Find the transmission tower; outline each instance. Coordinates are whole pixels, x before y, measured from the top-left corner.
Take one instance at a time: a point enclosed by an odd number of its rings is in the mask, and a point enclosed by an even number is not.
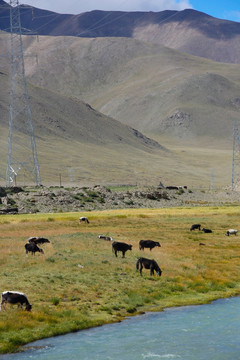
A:
[[[8,159],[6,175],[7,185],[10,186],[16,184],[16,178],[19,179],[19,174],[24,178],[24,182],[33,183],[37,185],[41,185],[41,180],[37,153],[32,116],[26,79],[25,74],[21,24],[19,2],[18,0],[10,0],[10,14],[11,36],[11,83],[10,106],[9,131],[8,144]]]
[[[240,149],[239,132],[238,127],[236,119],[234,122],[233,135],[233,147],[232,166],[232,190],[240,190]]]

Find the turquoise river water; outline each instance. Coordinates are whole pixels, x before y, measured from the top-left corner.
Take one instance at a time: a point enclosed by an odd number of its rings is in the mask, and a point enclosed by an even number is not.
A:
[[[211,304],[196,306],[190,306],[175,308],[171,308],[159,313],[148,313],[144,315],[129,318],[120,323],[113,324],[56,337],[42,340],[29,344],[26,351],[22,353],[5,355],[0,356],[0,360],[102,360],[150,360],[166,359],[191,360],[240,360],[240,297],[216,300]]]

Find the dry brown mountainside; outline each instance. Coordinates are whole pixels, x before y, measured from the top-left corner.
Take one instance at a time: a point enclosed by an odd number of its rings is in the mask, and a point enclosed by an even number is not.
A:
[[[24,6],[21,11],[23,26],[33,29],[40,28],[43,36],[24,36],[25,67],[29,88],[42,179],[44,184],[58,183],[60,173],[65,184],[71,181],[79,185],[115,183],[158,184],[161,179],[166,183],[180,183],[209,187],[213,173],[216,186],[230,185],[231,179],[232,136],[233,122],[239,118],[240,100],[239,55],[239,23],[215,19],[205,14],[190,10],[178,12],[167,11],[159,13],[125,13],[96,11],[78,15],[60,15],[47,26],[45,16],[57,15],[44,10],[34,9],[34,18]],[[0,96],[1,118],[0,149],[2,155],[0,161],[0,175],[3,183],[6,167],[10,80],[9,61],[4,57],[0,57]],[[90,34],[85,31],[89,26],[105,16],[110,22]],[[8,53],[9,35],[3,32],[0,36],[1,54]],[[9,11],[0,6],[0,18]],[[192,51],[197,42],[199,54]],[[1,22],[1,26],[5,28],[7,24]],[[19,173],[19,182],[23,181]],[[7,4],[0,0],[0,5]]]

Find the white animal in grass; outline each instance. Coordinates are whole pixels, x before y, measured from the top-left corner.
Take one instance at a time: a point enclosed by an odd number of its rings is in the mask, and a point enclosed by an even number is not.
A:
[[[232,234],[236,235],[238,231],[239,230],[233,229],[228,229],[225,235],[227,236],[234,235]]]

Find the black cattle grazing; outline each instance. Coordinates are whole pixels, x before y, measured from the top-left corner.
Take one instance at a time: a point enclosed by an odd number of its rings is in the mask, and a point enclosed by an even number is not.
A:
[[[190,229],[190,231],[192,231],[198,229],[200,232],[201,228],[201,224],[193,224]]]
[[[108,241],[113,241],[113,238],[108,236],[100,235],[99,234],[98,238],[101,239]]]
[[[35,255],[36,252],[40,252],[40,253],[44,254],[44,251],[40,248],[34,243],[28,243],[26,244],[25,245],[25,251],[27,256],[29,251],[30,252],[33,254],[31,255]]]
[[[79,223],[84,222],[88,224],[89,224],[89,221],[87,217],[80,217],[79,219]]]
[[[204,228],[202,228],[202,231],[205,233],[212,233],[212,230]]]
[[[143,258],[141,257],[137,260],[136,265],[136,270],[140,269],[139,270],[141,275],[142,275],[142,271],[143,267],[146,269],[150,269],[150,275],[154,275],[154,271],[156,271],[157,275],[161,276],[162,272],[162,271],[155,260],[151,259]]]
[[[116,258],[117,256],[117,252],[120,251],[122,252],[122,257],[124,258],[125,256],[125,252],[128,250],[132,250],[132,245],[121,242],[116,242],[115,240],[112,244],[112,250],[115,254]]]
[[[48,240],[48,239],[40,237],[31,237],[28,239],[28,243],[40,244],[49,243],[51,242]]]
[[[161,247],[160,243],[155,241],[149,240],[140,240],[139,243],[139,248],[140,250],[144,250],[144,248],[149,248],[150,250],[150,251],[155,247]]]
[[[26,295],[23,293],[11,291],[6,291],[1,294],[1,299],[0,312],[2,308],[5,308],[5,303],[15,304],[19,304],[17,305],[22,308],[22,307],[25,303],[25,310],[30,311],[31,311],[32,307],[32,306],[29,302]]]
[[[205,243],[200,242],[199,245],[200,246],[205,246]]]

